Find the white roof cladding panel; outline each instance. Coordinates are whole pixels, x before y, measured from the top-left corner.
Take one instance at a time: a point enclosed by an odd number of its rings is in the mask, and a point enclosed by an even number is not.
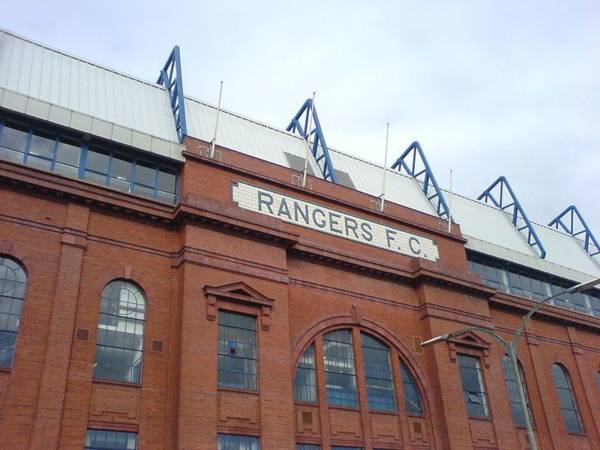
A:
[[[306,144],[304,140],[285,131],[269,127],[265,125],[239,116],[225,110],[221,110],[218,129],[217,144],[224,147],[286,167],[290,167],[284,153],[285,152],[304,158],[306,153]],[[208,142],[212,141],[217,113],[217,107],[186,97],[186,106],[188,135]],[[312,157],[309,162],[315,174],[319,172]]]
[[[593,262],[591,258],[577,241],[571,235],[543,226],[534,223],[533,226],[547,252],[546,259],[547,261],[569,267],[576,270],[592,274],[599,272],[598,268]]]
[[[446,199],[450,204],[451,213],[453,218],[461,227],[462,233],[480,240],[494,243],[515,251],[531,255],[530,248],[510,221],[509,217],[499,209],[489,206],[481,202],[463,197],[455,194],[451,194],[444,192]]]
[[[168,96],[166,90],[159,86],[139,80],[35,43],[7,32],[0,30],[0,87],[58,106],[81,113],[172,142],[178,142]]]
[[[338,151],[330,149],[330,154],[334,169],[344,171],[348,173],[357,190],[377,197],[381,195],[382,191],[383,167],[364,161]],[[386,184],[386,200],[388,200],[431,215],[435,215],[432,207],[413,179],[403,175],[396,171],[388,169]]]

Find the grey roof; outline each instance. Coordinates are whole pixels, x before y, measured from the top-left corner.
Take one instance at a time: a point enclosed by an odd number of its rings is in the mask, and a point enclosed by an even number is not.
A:
[[[161,86],[143,81],[33,42],[0,29],[0,106],[94,134],[178,160],[183,160],[181,153],[183,147],[178,143],[167,92]],[[467,248],[576,281],[586,281],[593,276],[600,276],[600,265],[584,251],[580,242],[567,234],[538,224],[534,225],[547,251],[546,259],[538,258],[514,227],[505,213],[484,203],[455,194],[446,193],[454,220],[461,225],[463,233],[468,240]],[[286,131],[222,109],[217,140],[219,145],[283,166],[290,167],[286,152],[304,159],[306,151],[305,141]],[[375,196],[381,195],[382,167],[378,165],[330,148],[334,168],[347,172],[357,190]],[[388,169],[387,196],[388,200],[431,215],[436,213],[414,179]],[[186,96],[188,135],[211,142],[216,116],[216,106]],[[310,160],[313,173],[320,173],[316,163]]]

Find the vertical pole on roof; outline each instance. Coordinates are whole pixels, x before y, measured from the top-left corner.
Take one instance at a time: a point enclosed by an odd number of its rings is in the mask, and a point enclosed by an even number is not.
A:
[[[385,204],[386,184],[387,163],[388,157],[388,152],[389,130],[389,121],[386,125],[386,137],[385,142],[384,163],[383,167],[382,188],[382,193],[380,197],[380,211],[383,212]]]
[[[448,233],[451,233],[452,209],[453,186],[453,169],[450,169],[449,180],[449,190],[448,213]]]
[[[223,81],[220,82],[220,87],[218,101],[217,112],[214,133],[211,143],[210,151],[209,158],[213,159],[214,155],[217,136],[221,107],[221,102],[223,85]]]
[[[307,129],[306,127],[306,145],[305,164],[303,172],[302,187],[306,187],[308,164],[310,153],[310,135],[312,127],[313,119],[313,114],[314,102],[316,94],[317,93],[313,92],[311,103],[308,113],[309,117],[308,116],[309,124]]]

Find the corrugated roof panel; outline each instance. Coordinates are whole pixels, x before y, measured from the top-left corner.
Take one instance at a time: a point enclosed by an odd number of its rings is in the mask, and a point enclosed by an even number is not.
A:
[[[178,142],[167,93],[162,87],[136,79],[35,43],[7,32],[0,30],[0,86],[18,93],[100,119],[153,136],[174,142]]]
[[[572,268],[579,271],[592,274],[598,272],[598,269],[592,261],[590,257],[571,235],[534,223],[533,225],[537,233],[544,245],[547,251],[546,260]]]
[[[449,202],[452,216],[456,222],[460,225],[463,234],[485,241],[496,243],[514,251],[531,255],[531,250],[527,244],[518,232],[512,225],[508,218],[507,214],[496,208],[484,204],[478,201],[473,200],[457,195],[444,192]]]

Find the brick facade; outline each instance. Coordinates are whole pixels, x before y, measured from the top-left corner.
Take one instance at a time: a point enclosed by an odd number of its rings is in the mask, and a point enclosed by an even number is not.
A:
[[[531,302],[487,288],[469,269],[459,225],[449,233],[443,220],[388,202],[384,215],[378,212],[373,197],[311,177],[307,189],[298,187],[298,173],[221,147],[212,161],[205,158],[206,143],[186,138],[186,162],[181,172],[179,205],[172,206],[0,160],[0,255],[16,259],[26,269],[28,285],[12,369],[0,369],[0,449],[82,449],[88,427],[139,432],[139,449],[216,449],[217,432],[259,436],[262,450],[293,450],[296,442],[383,449],[526,449],[524,430],[513,426],[501,365],[503,349],[479,334],[422,350],[419,341],[471,325],[488,326],[508,337]],[[541,449],[600,449],[600,387],[596,380],[600,367],[600,319],[549,307],[532,322],[519,350]],[[240,207],[232,199],[232,184],[243,182],[435,241],[440,260],[416,258],[281,221]],[[351,329],[356,347],[363,330],[389,345],[398,413],[369,412],[360,350],[356,366],[360,409],[333,407],[327,405],[321,344],[324,333],[339,328]],[[147,301],[142,381],[138,384],[94,380],[93,373],[101,292],[113,279],[128,279],[142,288]],[[217,314],[219,307],[258,317],[258,392],[217,388]],[[469,354],[480,358],[490,409],[490,419],[467,418],[456,355]],[[551,366],[558,361],[569,370],[586,433],[567,433],[552,380]],[[293,376],[298,359],[311,343],[316,343],[318,404],[293,402]],[[426,409],[423,417],[405,413],[399,361],[406,363],[417,382]]]

